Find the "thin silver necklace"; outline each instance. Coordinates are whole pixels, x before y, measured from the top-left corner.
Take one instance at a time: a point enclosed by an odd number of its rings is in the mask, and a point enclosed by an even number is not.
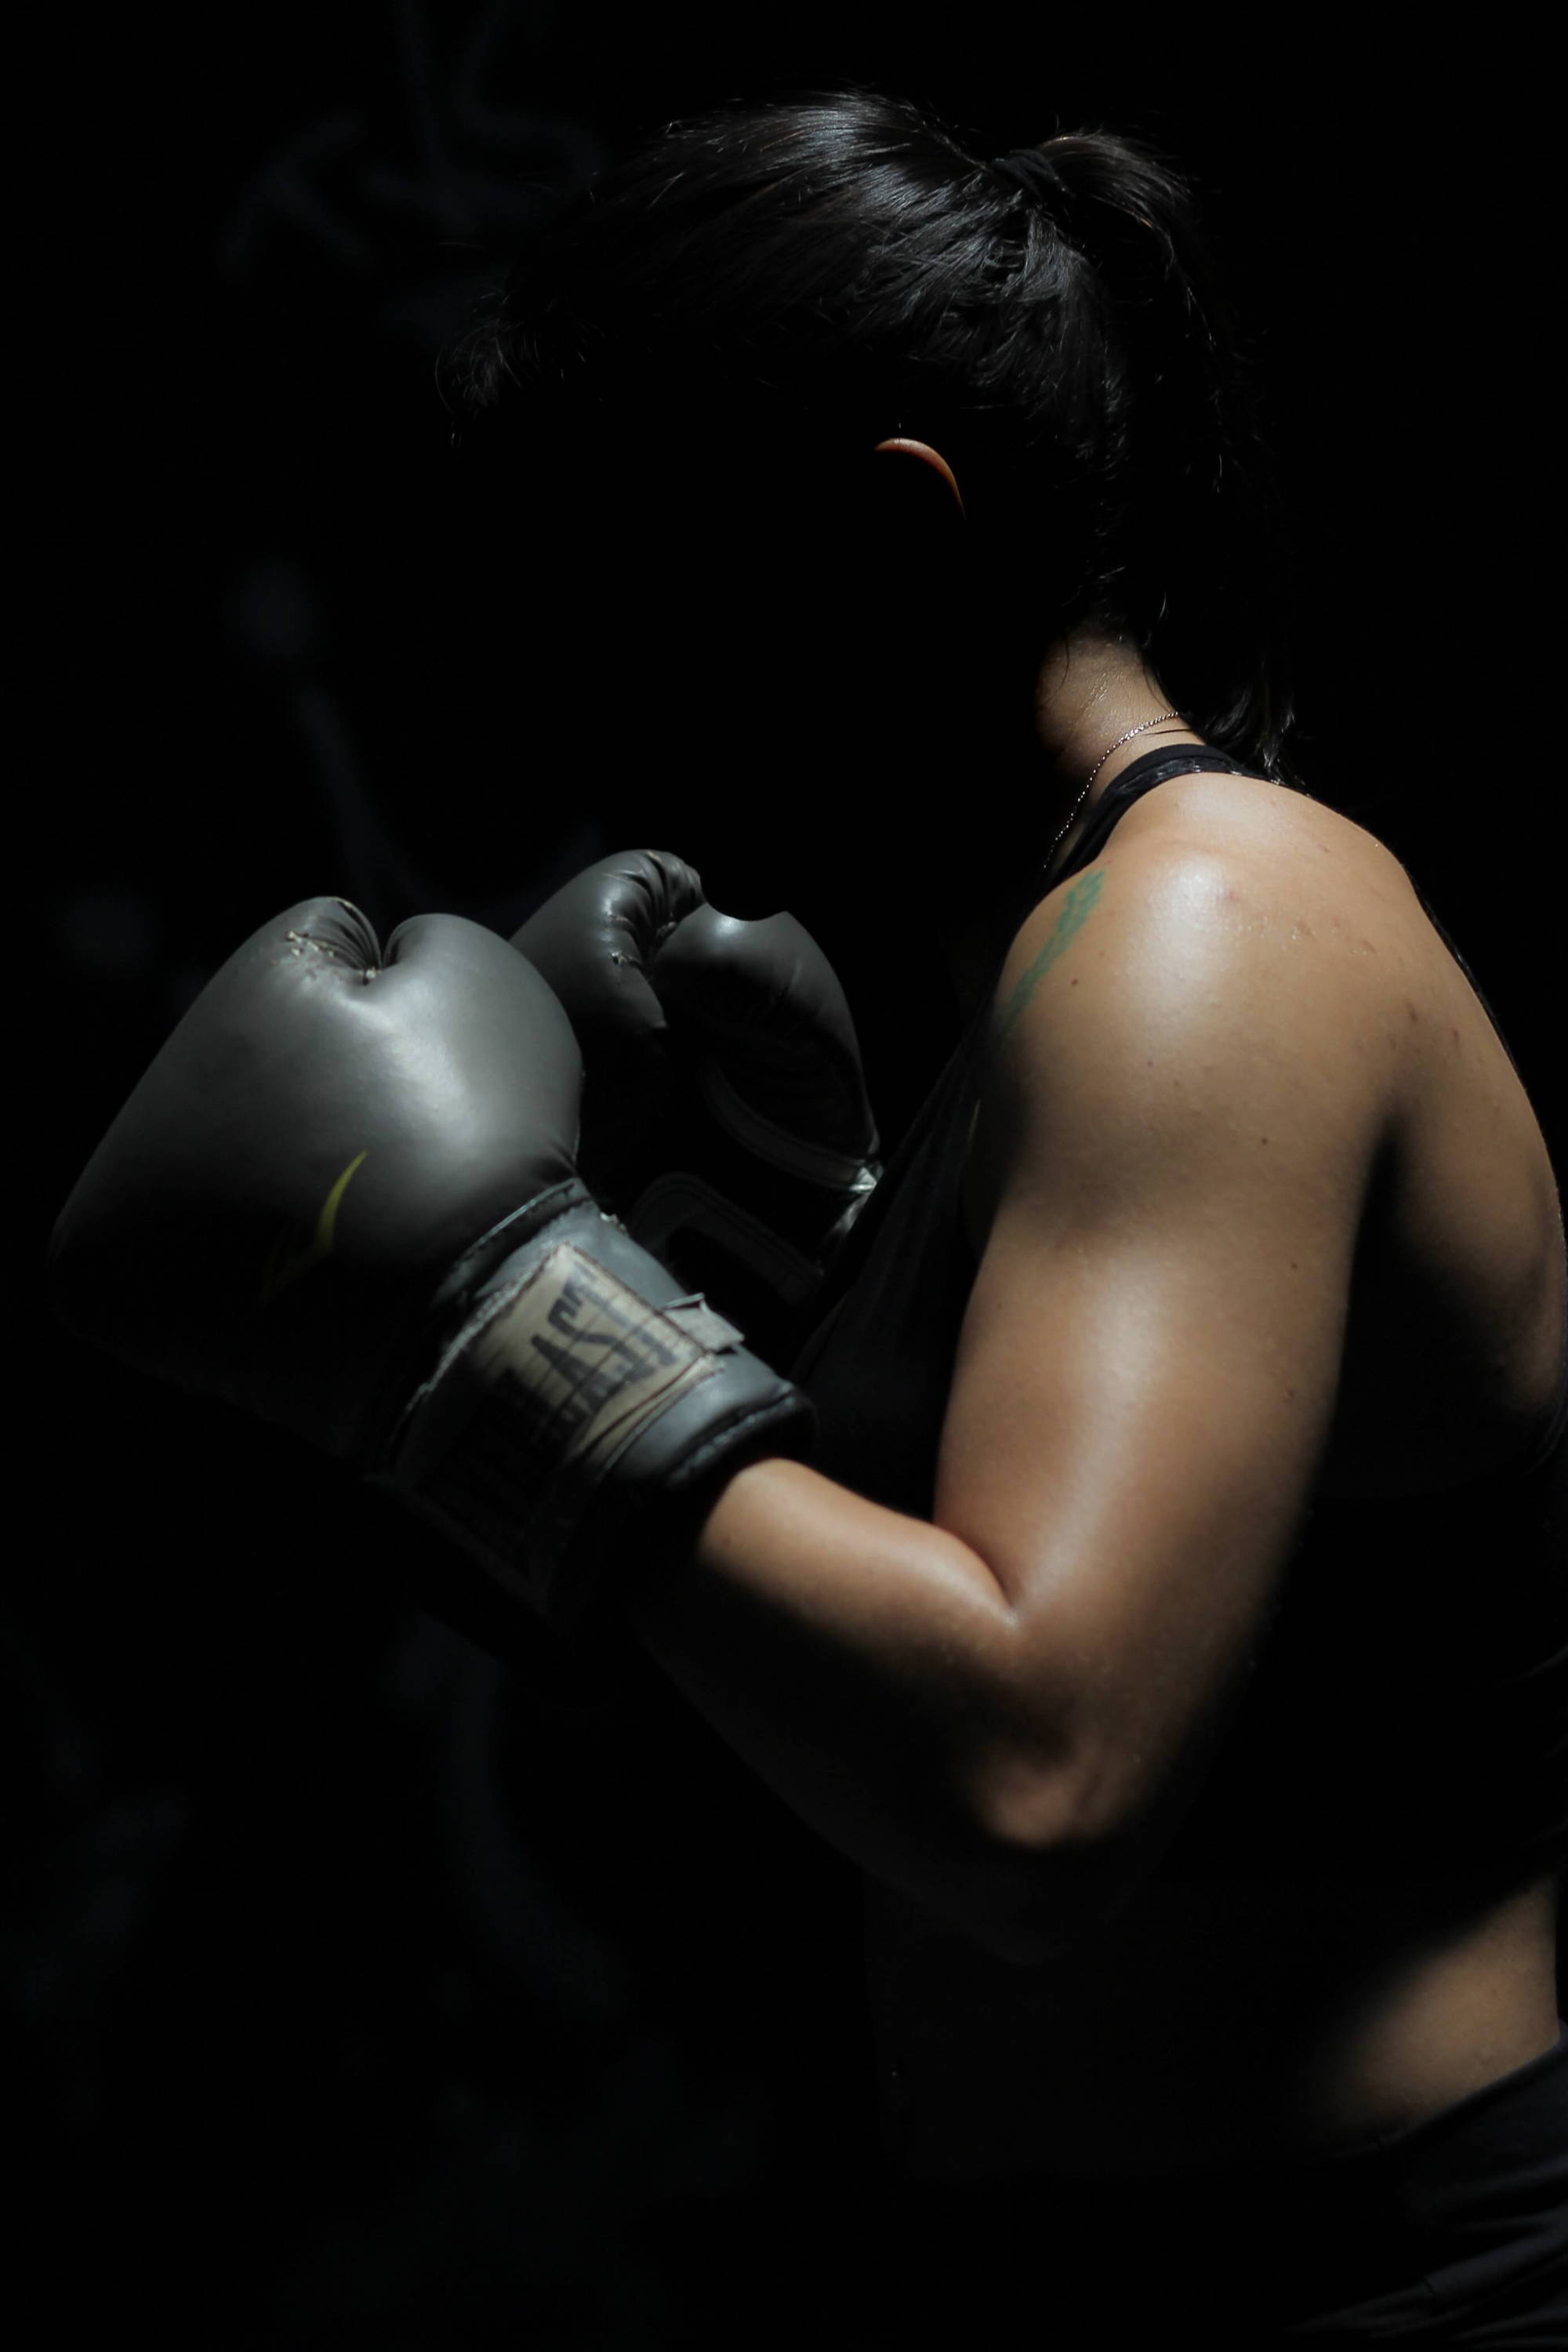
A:
[[[1089,772],[1083,788],[1058,833],[1050,845],[1044,866],[1048,869],[1061,843],[1070,830],[1100,770],[1113,751],[1133,737],[1152,727],[1183,716],[1179,711],[1168,710],[1129,730],[1107,748]]]

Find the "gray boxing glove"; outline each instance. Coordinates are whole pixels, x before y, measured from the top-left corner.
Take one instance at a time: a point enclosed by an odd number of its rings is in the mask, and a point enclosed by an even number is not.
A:
[[[809,1402],[597,1202],[577,1171],[583,1061],[569,1019],[541,972],[480,925],[439,914],[405,921],[384,944],[348,902],[325,897],[296,905],[260,928],[206,984],[119,1112],[58,1215],[49,1251],[52,1300],[69,1330],[142,1370],[279,1424],[359,1470],[437,1527],[481,1570],[503,1608],[530,1612],[570,1648],[594,1617],[613,1628],[615,1594],[647,1561],[688,1544],[719,1488],[744,1463],[767,1454],[809,1454],[816,1424]]]
[[[766,1360],[786,1365],[805,1334],[833,1262],[883,1173],[851,1012],[831,964],[809,932],[788,912],[752,920],[723,915],[706,902],[698,871],[669,853],[634,849],[607,857],[568,882],[514,934],[512,942],[544,975],[572,1019],[586,1065],[579,1165],[598,1197],[616,1206],[634,1236],[740,1325]]]

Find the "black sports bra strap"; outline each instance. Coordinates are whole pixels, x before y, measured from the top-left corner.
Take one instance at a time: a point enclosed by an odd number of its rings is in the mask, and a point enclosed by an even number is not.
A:
[[[1258,772],[1247,769],[1244,761],[1212,746],[1153,746],[1129,763],[1107,790],[1102,802],[1133,783],[1140,790],[1173,773],[1215,772],[1258,776]]]
[[[1062,869],[1049,877],[1050,888],[1079,871],[1099,853],[1122,813],[1147,791],[1177,775],[1205,772],[1226,772],[1257,777],[1257,772],[1232,756],[1205,747],[1184,746],[1171,748],[1157,747],[1138,757],[1114,779],[1095,806],[1083,836]]]

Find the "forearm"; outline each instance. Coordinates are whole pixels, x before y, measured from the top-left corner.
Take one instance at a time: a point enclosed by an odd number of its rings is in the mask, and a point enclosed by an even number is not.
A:
[[[1010,1958],[1034,1958],[1040,1932],[1040,1858],[1005,1832],[1010,1791],[1017,1788],[1016,1819],[1039,1819],[1037,1772],[1017,1683],[1016,1622],[1005,1595],[983,1560],[953,1535],[862,1498],[799,1462],[773,1457],[743,1468],[725,1485],[689,1553],[626,1580],[625,1619],[666,1672],[721,1735],[805,1822],[876,1879],[920,1899]]]

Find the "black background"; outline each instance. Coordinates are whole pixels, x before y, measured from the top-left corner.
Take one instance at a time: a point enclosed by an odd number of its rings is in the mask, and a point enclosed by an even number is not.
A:
[[[567,1717],[523,1702],[498,1666],[388,1590],[395,1516],[292,1447],[80,1357],[33,1306],[47,1225],[115,1108],[206,976],[270,912],[321,889],[353,898],[380,927],[441,907],[507,929],[603,848],[595,774],[628,751],[594,667],[521,640],[505,682],[467,653],[491,573],[453,522],[435,359],[490,275],[484,256],[547,190],[588,177],[639,131],[729,92],[855,76],[925,98],[988,152],[1089,121],[1153,136],[1189,169],[1260,348],[1306,582],[1300,660],[1307,782],[1394,846],[1452,929],[1504,1027],[1549,1134],[1562,1135],[1555,667],[1538,594],[1551,485],[1542,393],[1557,242],[1529,71],[1426,34],[1419,59],[1368,55],[1355,17],[1184,18],[1096,12],[1023,34],[1011,9],[943,30],[851,9],[745,31],[724,20],[514,5],[292,10],[238,2],[179,33],[79,20],[16,73],[12,616],[6,691],[26,900],[41,914],[46,1054],[12,1152],[26,1186],[14,1549],[0,1628],[14,1863],[3,1949],[22,2200],[6,2292],[23,2342],[55,2342],[88,2313],[220,2344],[655,2346],[758,2331],[734,2296],[811,2315],[857,2235],[878,2167],[855,1872],[776,1801],[645,1661],[598,1714]],[[940,1059],[931,1038],[865,1026],[870,1090],[895,1132]],[[845,823],[889,822],[869,793]]]

